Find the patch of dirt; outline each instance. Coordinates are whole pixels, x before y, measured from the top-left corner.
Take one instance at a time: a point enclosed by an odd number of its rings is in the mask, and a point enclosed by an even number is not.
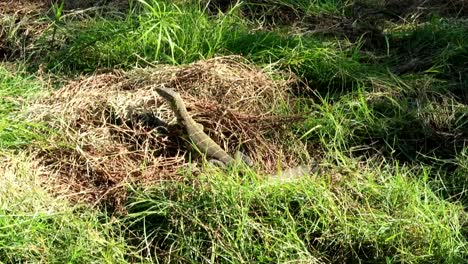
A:
[[[229,153],[233,153],[240,147],[253,160],[260,171],[275,172],[278,160],[285,167],[297,165],[304,156],[305,150],[300,144],[291,144],[296,139],[284,129],[292,123],[302,119],[298,116],[276,116],[269,112],[275,104],[287,103],[289,99],[287,88],[290,81],[275,81],[239,57],[222,57],[199,62],[183,67],[164,66],[148,69],[140,69],[129,72],[115,72],[100,74],[71,81],[61,89],[52,93],[31,107],[30,116],[32,120],[46,122],[61,133],[55,139],[58,143],[39,154],[48,166],[59,173],[57,180],[58,191],[64,191],[79,200],[108,206],[115,211],[121,210],[126,194],[124,184],[131,181],[150,184],[166,180],[176,180],[181,177],[180,168],[192,169],[194,165],[189,160],[200,160],[183,139],[185,133],[175,120],[175,116],[165,100],[154,91],[154,87],[160,85],[173,88],[180,93],[194,119],[205,127],[205,131]]]

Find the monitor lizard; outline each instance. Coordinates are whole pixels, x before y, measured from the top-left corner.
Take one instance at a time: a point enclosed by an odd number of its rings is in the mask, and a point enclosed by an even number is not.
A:
[[[162,97],[170,103],[171,107],[177,118],[178,122],[182,123],[189,137],[200,151],[207,156],[215,159],[221,162],[225,165],[230,165],[237,161],[227,153],[213,140],[203,131],[203,126],[195,121],[193,119],[189,114],[182,99],[180,95],[172,89],[160,86],[156,88],[156,92]]]
[[[167,101],[168,101],[178,121],[184,126],[189,137],[199,150],[208,157],[212,158],[222,163],[222,165],[228,166],[238,162],[238,158],[233,158],[225,151],[210,137],[203,131],[203,126],[195,121],[189,114],[181,97],[177,92],[172,89],[161,86],[154,88],[158,94]],[[291,178],[299,175],[301,176],[310,172],[310,167],[303,165],[301,165],[294,168],[290,168],[271,177],[280,179],[284,178]]]

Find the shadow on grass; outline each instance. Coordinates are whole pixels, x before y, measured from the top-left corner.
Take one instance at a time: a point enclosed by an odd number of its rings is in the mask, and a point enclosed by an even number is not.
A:
[[[92,72],[101,68],[131,68],[139,65],[168,64],[184,64],[221,55],[241,55],[258,64],[270,64],[274,67],[292,71],[314,86],[325,91],[329,89],[350,89],[362,73],[370,71],[360,61],[359,44],[324,41],[318,39],[292,35],[279,31],[252,30],[248,22],[237,16],[235,11],[212,18],[199,9],[191,7],[181,7],[163,2],[159,2],[130,13],[124,18],[110,20],[102,18],[93,18],[79,24],[73,21],[58,28],[56,36],[56,47],[52,50],[44,48],[47,53],[39,52],[35,54],[37,61],[32,67],[33,71],[39,64],[44,64],[48,70],[61,74]],[[50,38],[50,32],[45,34],[44,40]],[[45,41],[42,45],[48,45]]]
[[[393,102],[373,102],[369,106],[376,116],[382,116],[375,121],[375,125],[370,127],[362,137],[366,143],[370,143],[378,141],[386,144],[382,146],[383,153],[390,154],[394,154],[403,161],[423,161],[427,157],[438,159],[454,159],[459,152],[465,147],[468,142],[468,122],[464,119],[468,114],[468,107],[464,105],[457,105],[453,102],[446,102],[446,104],[439,105],[433,102],[421,102],[417,100],[411,101],[406,98],[397,103],[403,108],[396,111],[389,110],[395,107]]]

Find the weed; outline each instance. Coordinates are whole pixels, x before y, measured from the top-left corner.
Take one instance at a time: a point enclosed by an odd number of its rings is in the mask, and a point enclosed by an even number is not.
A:
[[[11,72],[0,66],[0,149],[5,148],[11,148],[24,146],[36,140],[43,140],[47,130],[38,123],[29,122],[23,117],[21,117],[21,112],[25,101],[30,100],[39,92],[41,85],[39,82],[33,80],[31,76],[24,76],[21,72],[21,70],[15,73]]]
[[[235,15],[235,8],[230,13],[211,18],[196,7],[179,6],[158,1],[140,1],[141,6],[124,20],[112,21],[97,17],[83,26],[65,25],[62,34],[67,40],[57,53],[50,53],[48,60],[49,68],[60,71],[90,71],[102,67],[118,67],[128,68],[141,63],[146,64],[163,63],[178,64],[189,63],[200,59],[213,57],[219,54],[240,54],[253,61],[262,64],[276,63],[280,69],[291,69],[312,83],[327,88],[330,84],[341,89],[358,78],[357,73],[367,71],[360,63],[359,45],[347,44],[322,43],[315,40],[298,36],[293,37],[285,36],[278,32],[252,32],[241,18]]]
[[[255,174],[239,176],[237,171],[232,171],[227,175],[216,171],[180,182],[163,184],[159,186],[135,190],[135,194],[129,205],[129,221],[141,240],[140,249],[151,257],[164,261],[191,262],[271,262],[304,261],[309,263],[364,260],[383,261],[386,257],[398,262],[457,262],[466,257],[466,240],[460,233],[466,217],[461,207],[442,200],[433,193],[427,184],[428,173],[426,169],[414,170],[395,164],[362,167],[348,159],[348,171],[339,173],[336,168],[313,177],[287,183],[272,182]]]
[[[61,2],[60,4],[56,3],[55,2],[52,6],[52,9],[54,13],[54,18],[52,26],[53,28],[51,43],[51,46],[53,46],[55,41],[56,34],[57,28],[58,28],[61,21],[60,21],[62,17],[63,13],[64,3],[66,2],[62,1]]]
[[[105,218],[102,213],[97,213],[88,207],[82,206],[72,206],[63,199],[51,197],[41,185],[46,184],[42,175],[48,171],[23,155],[17,157],[3,152],[0,156],[1,161],[0,172],[0,182],[2,187],[0,191],[0,261],[8,263],[27,262],[37,262],[60,263],[66,262],[77,263],[90,262],[125,263],[125,257],[128,247],[115,230],[116,223],[111,223],[109,219]]]

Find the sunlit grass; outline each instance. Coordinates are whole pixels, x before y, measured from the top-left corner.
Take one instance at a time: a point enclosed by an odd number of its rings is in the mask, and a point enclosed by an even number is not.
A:
[[[6,153],[0,153],[0,183],[2,187],[0,193],[0,261],[7,263],[29,262],[44,263],[87,263],[91,262],[110,263],[124,263],[127,247],[122,237],[115,233],[116,223],[112,224],[102,213],[98,213],[85,206],[73,206],[63,199],[53,197],[44,189],[43,185],[47,185],[47,178],[44,178],[44,173],[51,173],[44,168],[38,166],[37,162],[31,160],[24,155],[13,155]]]
[[[282,69],[289,69],[313,83],[338,86],[355,81],[367,68],[359,63],[359,44],[324,43],[314,39],[300,36],[286,36],[276,31],[251,31],[249,24],[236,14],[236,9],[240,7],[235,5],[230,12],[212,18],[196,6],[182,6],[162,1],[152,1],[138,1],[139,7],[120,20],[108,20],[104,18],[94,18],[80,24],[74,22],[66,24],[57,31],[58,38],[65,42],[57,52],[49,53],[48,60],[49,70],[66,72],[91,71],[103,67],[116,67],[129,68],[139,65],[151,65],[164,63],[175,64],[184,64],[221,55],[239,54],[259,64],[275,64]]]
[[[138,230],[142,240],[140,247],[143,252],[164,260],[215,262],[273,262],[304,261],[310,263],[338,260],[345,261],[368,260],[412,263],[423,262],[439,262],[454,263],[466,257],[466,239],[462,234],[462,229],[466,222],[466,214],[461,206],[443,200],[434,193],[428,184],[428,169],[412,169],[396,164],[375,165],[368,163],[364,165],[348,159],[346,170],[337,167],[295,182],[282,183],[261,179],[255,174],[238,175],[236,171],[227,175],[216,171],[180,182],[163,184],[159,186],[137,190],[129,206],[132,228]]]
[[[361,40],[352,43],[345,37],[339,38],[310,35],[289,26],[276,28],[274,24],[262,27],[267,15],[279,15],[278,10],[288,10],[303,17],[324,15],[341,16],[352,10],[354,1],[309,1],[267,0],[260,6],[254,1],[245,1],[224,13],[208,12],[205,1],[174,1],[140,0],[125,14],[108,15],[101,13],[75,18],[73,13],[67,14],[55,29],[45,32],[28,54],[34,69],[40,64],[53,73],[66,78],[73,74],[91,73],[104,68],[130,69],[139,66],[166,64],[180,65],[221,55],[239,54],[264,69],[291,71],[298,77],[298,93],[291,96],[295,102],[275,111],[305,115],[305,121],[291,125],[291,130],[305,143],[314,146],[310,154],[322,157],[320,168],[312,177],[289,183],[272,183],[253,172],[212,170],[195,178],[188,174],[184,180],[151,186],[135,186],[128,205],[129,217],[122,217],[123,224],[85,206],[72,206],[49,195],[42,187],[35,163],[26,157],[3,153],[0,182],[5,187],[0,193],[0,262],[125,262],[137,255],[153,262],[190,262],[279,263],[290,262],[321,263],[325,262],[424,263],[461,263],[467,259],[467,168],[468,100],[466,70],[468,40],[466,21],[445,19],[436,16],[423,23],[389,23],[384,30],[385,50],[364,49]],[[18,149],[44,139],[44,126],[27,122],[22,114],[26,103],[41,92],[43,84],[21,70],[14,72],[0,67],[0,149]],[[11,47],[23,45],[13,21],[8,19]],[[244,15],[256,8],[265,12],[259,17]],[[127,246],[128,241],[138,244],[138,250]]]
[[[0,149],[5,148],[14,148],[26,145],[36,140],[41,140],[43,137],[40,124],[32,123],[27,121],[22,114],[25,103],[38,95],[41,89],[41,83],[25,73],[20,69],[14,72],[0,66]]]

